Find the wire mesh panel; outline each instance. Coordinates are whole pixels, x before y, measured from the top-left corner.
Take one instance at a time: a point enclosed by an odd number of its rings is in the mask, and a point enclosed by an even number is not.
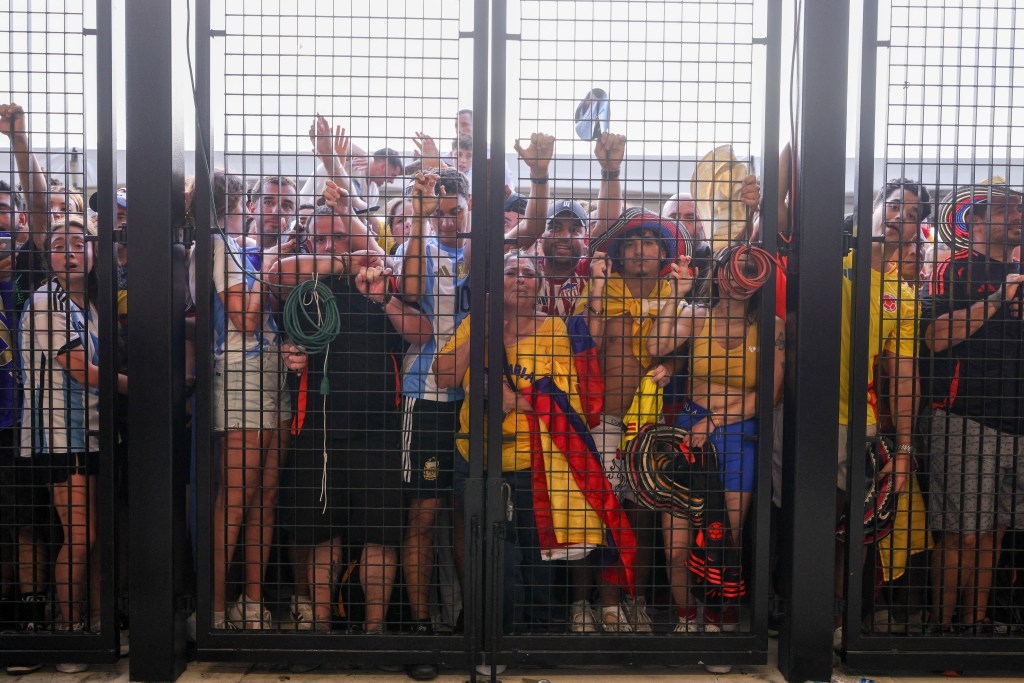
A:
[[[502,480],[508,514],[505,544],[503,631],[517,649],[537,648],[542,633],[546,649],[591,660],[601,651],[663,653],[645,661],[698,661],[698,650],[758,649],[756,632],[765,633],[746,585],[766,566],[767,539],[750,534],[755,513],[767,516],[768,496],[754,497],[770,474],[761,436],[770,444],[771,425],[758,424],[762,407],[775,403],[785,340],[769,283],[776,264],[774,255],[758,247],[760,193],[754,152],[764,141],[761,83],[765,53],[755,45],[755,33],[764,29],[767,2],[523,2],[508,4],[509,56],[506,120],[517,154],[508,154],[503,304],[504,347]]]
[[[462,111],[471,92],[460,85],[470,71],[459,35],[474,24],[471,4],[387,2],[331,3],[215,3],[211,10],[212,57],[210,94],[210,122],[199,121],[213,145],[198,161],[211,167],[210,204],[192,208],[212,215],[210,236],[200,235],[193,251],[191,286],[199,324],[211,323],[197,338],[198,389],[213,409],[210,431],[198,431],[199,582],[208,586],[210,622],[199,624],[200,649],[208,654],[228,642],[235,653],[265,651],[266,639],[246,641],[238,631],[277,631],[275,650],[292,651],[428,649],[466,652],[463,633],[461,502],[453,496],[459,415],[469,410],[459,381],[434,364],[469,314],[470,258],[470,169],[461,160],[457,141],[473,133],[472,111]]]
[[[108,316],[117,292],[112,269],[114,257],[109,226],[104,240],[97,239],[99,221],[83,200],[97,180],[86,173],[88,149],[85,24],[93,8],[73,1],[44,3],[4,2],[0,7],[1,67],[5,80],[0,109],[0,126],[5,140],[0,177],[0,488],[2,587],[0,648],[9,673],[24,673],[38,668],[41,661],[94,661],[112,656],[110,639],[96,635],[117,633],[117,593],[112,573],[115,563],[101,555],[113,552],[115,511],[123,501],[112,483],[121,451],[111,422],[100,414],[101,389],[107,391],[117,370],[99,359],[118,345],[117,323]],[[84,671],[85,663],[58,664],[59,671]],[[127,379],[116,374],[116,392],[127,393]]]
[[[846,621],[848,649],[1019,652],[1024,593],[1019,582],[1022,472],[1019,455],[1022,331],[1018,287],[1021,216],[1019,129],[1011,121],[1022,54],[1014,35],[1022,20],[1013,4],[933,2],[894,2],[879,12],[880,35],[888,35],[888,65],[879,76],[877,147],[886,184],[876,193],[870,219],[859,220],[856,247],[844,267],[859,260],[854,282],[862,303],[855,311],[857,335],[867,335],[866,355],[855,358],[856,373],[868,378],[867,406],[852,396],[850,419],[866,423],[867,453],[851,427],[851,482],[864,476],[851,491],[849,519],[860,526],[862,492],[864,527],[848,537],[865,549],[850,547]],[[1001,665],[994,657],[929,662],[958,669]]]

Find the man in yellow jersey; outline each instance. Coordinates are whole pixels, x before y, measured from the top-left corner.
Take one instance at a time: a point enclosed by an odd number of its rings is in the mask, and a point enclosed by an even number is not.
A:
[[[901,282],[898,271],[889,265],[903,246],[916,239],[920,223],[930,212],[930,197],[925,187],[917,182],[901,178],[886,183],[875,196],[871,225],[872,233],[871,261],[870,304],[867,325],[857,322],[858,328],[868,332],[868,353],[866,365],[868,380],[867,436],[877,434],[878,398],[875,391],[876,364],[885,351],[890,366],[891,396],[881,398],[891,400],[891,410],[896,431],[897,453],[882,473],[893,472],[896,492],[904,490],[911,468],[912,444],[912,428],[915,410],[915,374],[917,306],[914,291]],[[837,481],[837,519],[845,508],[848,471],[851,365],[853,336],[854,278],[855,253],[851,252],[843,260],[839,436],[837,447],[839,463]],[[836,543],[836,596],[842,598],[844,586],[844,544]],[[834,644],[840,647],[842,638],[841,617],[837,615]]]

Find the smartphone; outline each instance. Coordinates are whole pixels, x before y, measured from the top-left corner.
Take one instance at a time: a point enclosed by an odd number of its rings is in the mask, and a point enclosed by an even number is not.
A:
[[[0,235],[0,259],[7,254],[5,253],[11,251],[12,245],[12,239],[10,235]]]

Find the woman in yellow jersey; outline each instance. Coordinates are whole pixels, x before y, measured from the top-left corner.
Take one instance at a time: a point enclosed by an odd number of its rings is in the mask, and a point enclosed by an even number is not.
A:
[[[547,559],[580,559],[628,527],[597,459],[585,425],[576,386],[570,344],[563,320],[537,312],[536,302],[541,283],[536,259],[514,249],[504,257],[504,307],[503,342],[505,354],[502,389],[502,410],[506,413],[502,426],[502,478],[510,517],[506,543],[504,627],[507,633],[530,621],[552,621],[561,610],[552,610],[550,593],[553,576]],[[436,358],[435,367],[438,387],[463,386],[467,394],[460,413],[460,434],[468,434],[470,405],[476,403],[470,398],[469,341],[470,317],[466,318]],[[484,454],[470,453],[467,438],[456,441],[461,458],[456,458],[454,484],[457,498],[462,498],[469,471],[468,460]],[[548,407],[561,400],[561,410]]]
[[[756,485],[758,367],[760,335],[754,296],[770,277],[773,259],[761,248],[735,244],[719,251],[713,260],[707,299],[696,297],[692,305],[683,300],[695,282],[687,257],[679,257],[670,274],[671,294],[660,310],[656,334],[648,336],[648,351],[657,358],[671,354],[688,342],[690,360],[689,399],[684,405],[675,423],[690,432],[690,447],[701,447],[708,441],[716,447],[733,543],[739,544],[743,520],[749,508]],[[673,596],[680,610],[679,632],[699,630],[684,574],[672,559]],[[666,547],[683,555],[690,544],[691,531],[687,521],[674,516],[666,528]],[[784,322],[775,317],[773,395],[779,395],[785,346]],[[714,624],[707,630],[719,630]],[[729,626],[727,618],[721,628]]]

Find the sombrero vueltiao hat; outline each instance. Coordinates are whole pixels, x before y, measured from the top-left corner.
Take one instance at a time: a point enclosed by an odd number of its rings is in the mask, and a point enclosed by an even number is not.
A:
[[[740,237],[746,227],[747,207],[740,199],[741,182],[749,174],[748,165],[737,160],[731,145],[725,144],[712,149],[698,162],[691,178],[691,194],[694,199],[698,214],[705,223],[709,225],[712,251],[716,252]]]
[[[971,211],[974,206],[989,202],[994,197],[1020,196],[1020,192],[1009,187],[1005,180],[999,177],[995,177],[976,184],[953,190],[942,200],[936,220],[939,237],[954,250],[969,249],[972,243],[971,228]]]
[[[681,233],[675,221],[664,219],[649,211],[636,207],[632,207],[625,210],[615,222],[603,233],[589,243],[589,255],[593,256],[596,252],[603,251],[611,258],[614,270],[618,272],[621,268],[621,238],[635,232],[649,230],[658,236],[665,250],[665,256],[660,265],[660,273],[663,277],[669,273],[671,265],[680,254],[687,255],[694,253],[689,243],[692,239],[686,234]]]
[[[702,522],[707,506],[707,479],[711,476],[718,477],[717,451],[709,441],[701,449],[691,449],[688,444],[689,434],[686,430],[675,426],[653,423],[644,426],[629,444],[626,455],[625,466],[628,481],[641,504],[653,510],[664,510],[677,517],[690,519],[695,525]]]

